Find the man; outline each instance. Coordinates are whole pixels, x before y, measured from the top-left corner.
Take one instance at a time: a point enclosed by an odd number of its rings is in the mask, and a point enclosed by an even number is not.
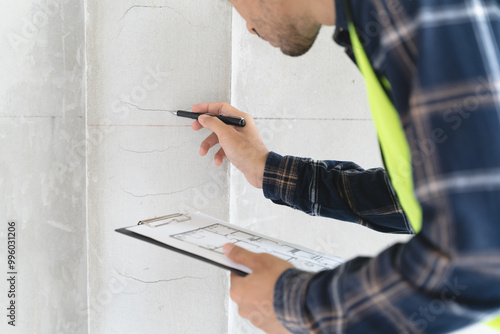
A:
[[[224,246],[225,254],[234,261],[250,267],[254,272],[246,277],[231,276],[231,297],[238,305],[240,314],[268,333],[445,333],[476,322],[491,319],[500,312],[500,8],[499,1],[473,0],[349,0],[231,0],[234,6],[246,21],[249,30],[290,56],[301,56],[312,46],[321,25],[336,25],[335,39],[358,64],[367,82],[371,106],[380,141],[386,169],[364,170],[352,163],[283,157],[266,149],[251,117],[224,103],[210,103],[193,106],[195,112],[216,114],[221,113],[244,116],[249,124],[244,128],[233,128],[212,117],[201,116],[192,129],[206,128],[214,132],[201,144],[201,156],[219,142],[221,148],[215,155],[215,164],[220,165],[226,157],[241,171],[252,185],[263,190],[265,196],[277,203],[300,209],[308,213],[356,222],[380,231],[402,233],[418,233],[406,244],[396,244],[374,258],[356,258],[333,270],[311,273],[295,269],[289,263],[268,254],[255,254],[230,244]]]

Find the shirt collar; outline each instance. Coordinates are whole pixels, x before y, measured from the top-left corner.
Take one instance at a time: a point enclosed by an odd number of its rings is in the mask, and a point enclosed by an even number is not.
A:
[[[346,0],[334,0],[335,10],[336,16],[335,31],[333,37],[334,41],[341,46],[345,47],[350,45],[350,41],[348,29],[348,20],[346,6]]]
[[[355,58],[352,49],[348,27],[348,23],[349,23],[346,5],[348,1],[344,0],[334,0],[336,15],[335,32],[334,30],[333,40],[340,46],[345,48],[346,54],[355,62]]]

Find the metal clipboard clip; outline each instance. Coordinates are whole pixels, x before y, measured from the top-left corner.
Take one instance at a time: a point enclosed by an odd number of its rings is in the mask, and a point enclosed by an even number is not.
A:
[[[138,225],[145,225],[151,228],[155,228],[161,226],[166,225],[172,222],[182,222],[186,221],[191,220],[190,214],[176,213],[160,217],[144,220],[138,222]],[[164,220],[168,220],[168,221],[158,224],[152,225],[152,223],[157,222]]]

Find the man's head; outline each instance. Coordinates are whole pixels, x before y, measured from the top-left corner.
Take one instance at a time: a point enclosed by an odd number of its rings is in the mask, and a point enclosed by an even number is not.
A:
[[[229,0],[234,7],[247,22],[247,29],[252,33],[257,35],[268,42],[275,47],[279,47],[284,54],[291,56],[299,56],[305,54],[312,46],[318,34],[322,24],[333,25],[335,21],[334,8],[334,0]]]

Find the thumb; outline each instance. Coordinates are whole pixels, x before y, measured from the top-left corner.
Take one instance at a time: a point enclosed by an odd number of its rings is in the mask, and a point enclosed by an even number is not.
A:
[[[199,123],[205,128],[206,128],[212,131],[218,135],[219,137],[229,129],[231,129],[232,128],[226,125],[220,120],[216,117],[211,116],[204,114],[206,115],[200,115],[198,118]]]
[[[249,251],[244,248],[235,245],[230,243],[224,245],[223,249],[224,253],[228,258],[234,262],[247,266],[251,269],[255,266],[257,253]]]

